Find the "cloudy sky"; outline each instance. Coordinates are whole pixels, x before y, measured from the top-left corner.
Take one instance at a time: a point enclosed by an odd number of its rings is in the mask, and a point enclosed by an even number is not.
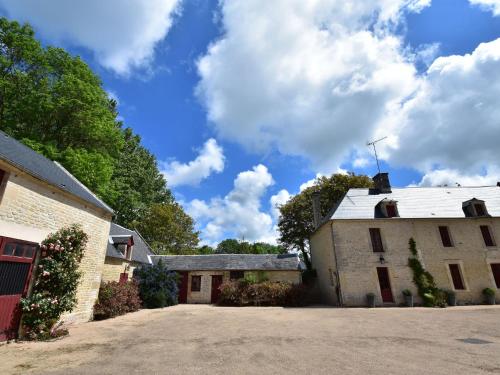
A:
[[[80,56],[101,76],[106,90],[117,100],[124,122],[142,136],[145,145],[156,155],[173,192],[197,222],[205,243],[213,244],[226,237],[274,241],[277,212],[274,206],[287,200],[317,176],[342,170],[373,175],[377,169],[367,141],[387,136],[379,145],[382,168],[390,173],[393,185],[494,184],[500,176],[500,0],[232,0],[224,1],[194,0],[91,0],[76,2],[61,0],[0,0],[0,13],[10,18],[31,23],[44,44],[59,45]]]

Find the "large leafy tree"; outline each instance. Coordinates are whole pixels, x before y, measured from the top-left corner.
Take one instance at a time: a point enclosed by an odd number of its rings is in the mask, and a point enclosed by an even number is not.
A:
[[[173,251],[190,252],[197,244],[199,235],[194,231],[192,220],[174,200],[163,176],[158,169],[156,157],[141,145],[141,139],[119,121],[116,101],[109,98],[98,76],[78,57],[72,56],[60,48],[44,47],[36,40],[32,27],[0,18],[0,129],[51,159],[58,161],[86,186],[102,198],[115,210],[117,223],[129,227],[138,226],[161,251]]]
[[[61,163],[91,189],[99,194],[104,194],[112,176],[114,159],[119,156],[123,143],[123,137],[109,99],[102,87],[101,81],[79,57],[73,57],[62,49],[50,47],[43,48],[34,37],[34,33],[29,25],[21,25],[0,17],[0,129],[21,140],[36,150]]]
[[[326,216],[334,206],[345,194],[351,188],[366,188],[372,186],[372,181],[368,176],[351,174],[334,174],[329,177],[321,177],[316,180],[314,185],[304,190],[300,193],[294,196],[287,202],[279,207],[280,213],[280,218],[278,224],[280,234],[279,243],[289,251],[299,251],[302,255],[305,264],[310,270],[311,266],[309,254],[309,238],[313,234],[314,230],[312,203],[312,196],[314,192],[320,192],[321,213],[322,217]]]
[[[174,202],[173,197],[170,191],[166,186],[166,182],[162,174],[159,172],[156,159],[148,150],[141,145],[139,136],[132,133],[131,129],[128,128],[124,130],[125,145],[118,159],[111,180],[111,184],[106,199],[115,210],[117,224],[130,227],[144,219],[148,210],[151,205],[161,203],[170,204]]]
[[[142,221],[137,223],[137,228],[141,234],[151,246],[154,251],[158,254],[196,254],[199,240],[199,233],[194,230],[194,223],[191,217],[185,213],[181,206],[177,203],[159,203],[151,206],[146,213]]]
[[[214,253],[225,254],[281,254],[286,253],[286,249],[284,247],[261,242],[250,243],[246,241],[239,241],[236,239],[225,239],[219,243]]]

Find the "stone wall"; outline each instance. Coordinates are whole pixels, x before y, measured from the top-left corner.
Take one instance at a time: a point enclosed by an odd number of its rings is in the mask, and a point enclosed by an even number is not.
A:
[[[102,282],[115,281],[120,281],[120,274],[127,271],[130,280],[133,275],[134,269],[140,264],[122,259],[110,257],[106,257],[105,262],[103,267],[102,278]],[[128,265],[128,270],[126,269]]]
[[[0,168],[10,173],[9,178],[0,197],[0,236],[15,238],[40,243],[49,233],[54,232],[61,228],[75,223],[80,224],[89,237],[89,241],[80,266],[83,273],[77,293],[78,304],[73,312],[64,316],[63,320],[67,322],[78,321],[88,321],[92,316],[92,310],[99,288],[110,227],[111,214],[94,207],[82,200],[17,170],[5,163],[0,163]]]
[[[479,303],[483,301],[482,290],[487,287],[496,288],[490,266],[491,262],[500,263],[500,247],[485,247],[479,225],[489,225],[497,245],[500,238],[500,219],[492,218],[428,219],[407,219],[395,218],[371,220],[338,220],[324,225],[311,239],[312,258],[322,286],[328,283],[327,270],[335,263],[324,255],[328,252],[328,237],[333,233],[334,243],[337,256],[343,301],[346,306],[358,306],[366,304],[366,294],[372,291],[376,296],[376,304],[382,304],[376,267],[387,267],[396,304],[403,303],[402,289],[410,289],[416,295],[417,291],[412,279],[413,275],[408,265],[409,250],[408,241],[412,236],[416,241],[420,258],[425,267],[434,277],[439,288],[454,290],[448,266],[449,263],[460,263],[466,290],[456,291],[458,303]],[[368,228],[380,228],[385,251],[384,253],[373,253]],[[448,226],[455,246],[450,248],[443,247],[438,227],[443,225]],[[332,298],[332,291],[322,287],[323,297],[327,300]],[[381,265],[380,255],[385,259]]]
[[[211,289],[212,275],[223,275],[223,282],[230,279],[230,271],[191,271],[188,275],[188,284],[187,303],[211,303]],[[265,276],[270,281],[278,281],[294,283],[301,283],[301,275],[300,271],[263,271],[258,274]],[[199,292],[191,292],[191,284],[192,276],[197,276],[201,276],[201,287]],[[245,271],[245,276],[249,273],[254,273],[254,271]]]

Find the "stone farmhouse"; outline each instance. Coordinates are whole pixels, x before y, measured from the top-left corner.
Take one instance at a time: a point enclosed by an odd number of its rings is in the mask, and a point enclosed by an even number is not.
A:
[[[327,303],[340,306],[366,306],[366,293],[375,293],[377,305],[395,305],[403,302],[402,290],[409,289],[417,296],[417,290],[412,280],[413,274],[407,263],[410,255],[408,242],[411,237],[416,241],[419,258],[424,266],[433,276],[438,287],[455,291],[458,303],[465,304],[483,303],[482,290],[487,287],[500,289],[500,199],[500,187],[423,187],[391,188],[387,173],[382,173],[374,176],[374,189],[351,189],[325,219],[319,216],[319,200],[317,196],[313,199],[313,204],[317,229],[310,239],[312,263],[317,272],[322,298]]]
[[[102,281],[115,281],[126,282],[133,273],[134,269],[141,265],[145,265],[152,264],[150,257],[153,253],[149,246],[137,231],[130,230],[114,223],[111,223],[109,238],[107,246],[106,255],[102,276]]]
[[[0,131],[0,340],[17,329],[19,314],[17,307],[20,298],[27,293],[39,243],[50,233],[74,223],[80,224],[89,237],[88,245],[81,266],[84,272],[77,292],[78,304],[73,312],[63,317],[66,322],[75,321],[86,321],[91,318],[93,306],[98,294],[101,278],[113,211],[59,164],[46,158]]]
[[[212,255],[191,255],[151,256],[152,260],[155,264],[160,260],[166,265],[168,270],[177,271],[181,277],[179,296],[179,303],[216,303],[220,295],[219,286],[226,280],[236,280],[253,273],[258,279],[266,279],[270,281],[283,281],[297,284],[301,282],[301,273],[303,266],[297,254],[285,254],[281,255],[271,254],[214,254]]]

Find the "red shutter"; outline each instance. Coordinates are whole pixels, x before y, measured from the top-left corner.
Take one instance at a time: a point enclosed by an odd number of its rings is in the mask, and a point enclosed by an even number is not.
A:
[[[369,230],[370,234],[373,252],[384,252],[383,244],[382,242],[380,229],[378,228],[370,228]]]
[[[500,263],[493,263],[492,262],[491,267],[495,282],[497,288],[500,288]]]
[[[397,215],[396,209],[395,205],[391,204],[387,204],[389,205],[386,205],[387,216],[390,218],[398,216]]]
[[[476,212],[477,216],[485,216],[485,210],[483,204],[477,203],[478,204],[474,204],[474,205]]]
[[[485,245],[491,247],[491,246],[495,246],[492,235],[491,236],[490,228],[486,225],[481,225],[480,228],[484,241]]]
[[[455,291],[456,290],[463,290],[465,289],[459,266],[458,264],[449,264],[449,267]]]
[[[439,226],[439,230],[442,241],[443,246],[446,247],[453,247],[452,240],[451,242],[451,237],[449,232],[449,228],[445,226]]]

